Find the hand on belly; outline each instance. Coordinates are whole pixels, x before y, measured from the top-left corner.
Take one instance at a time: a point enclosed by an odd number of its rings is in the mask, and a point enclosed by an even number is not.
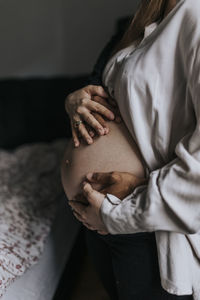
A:
[[[108,234],[107,229],[103,221],[101,213],[101,207],[105,197],[101,190],[101,192],[96,191],[89,183],[83,181],[83,187],[82,191],[88,205],[83,204],[78,201],[69,201],[70,206],[72,207],[74,216],[85,226],[90,230],[94,230],[103,235]],[[88,174],[87,179],[91,182],[95,182],[100,180],[104,184],[111,184],[111,189],[113,188],[112,194],[115,194],[119,187],[121,183],[119,183],[119,179],[123,179],[125,175],[129,174],[135,177],[133,187],[139,184],[139,180],[133,175],[129,173],[114,172],[112,173],[99,173],[92,176]],[[130,184],[130,179],[128,181]]]
[[[105,173],[109,172],[128,173],[132,174],[136,178],[138,178],[138,182],[144,182],[144,167],[143,161],[137,146],[128,131],[124,123],[117,124],[113,122],[109,122],[110,134],[96,138],[92,145],[82,145],[78,148],[74,148],[72,140],[68,145],[62,164],[62,181],[65,192],[69,200],[74,199],[76,195],[82,193],[81,185],[85,177],[89,173],[103,172]],[[119,184],[117,181],[118,189],[113,188],[112,193],[117,196],[124,195],[123,191],[123,183],[122,182],[120,191]],[[97,190],[102,189],[102,185],[97,184],[97,182],[93,182],[92,184]],[[130,193],[130,189],[126,186],[124,190]],[[127,176],[129,182],[131,178]],[[104,185],[104,187],[104,193],[106,190]]]

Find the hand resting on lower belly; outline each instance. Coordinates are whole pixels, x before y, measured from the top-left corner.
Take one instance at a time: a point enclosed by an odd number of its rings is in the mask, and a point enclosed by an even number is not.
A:
[[[118,124],[114,122],[109,122],[109,126],[110,130],[109,134],[95,138],[94,143],[90,145],[81,144],[79,148],[74,148],[72,139],[68,144],[63,160],[61,169],[62,181],[65,192],[69,200],[74,199],[76,195],[81,193],[81,185],[87,174],[97,172],[126,172],[131,173],[140,178],[142,183],[145,176],[144,167],[144,162],[137,146],[124,123]],[[93,187],[99,191],[100,186],[93,182]]]

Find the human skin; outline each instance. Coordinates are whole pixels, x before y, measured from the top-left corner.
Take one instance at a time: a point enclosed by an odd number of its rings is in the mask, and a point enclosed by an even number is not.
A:
[[[71,121],[72,129],[72,139],[68,145],[62,165],[62,178],[64,188],[70,199],[75,197],[75,192],[80,193],[81,178],[83,181],[87,172],[99,171],[104,172],[108,171],[111,172],[118,170],[119,174],[120,180],[107,189],[107,193],[111,192],[119,198],[123,198],[137,185],[144,182],[143,174],[138,171],[138,167],[143,168],[141,161],[142,159],[138,149],[124,124],[122,125],[119,111],[116,102],[108,97],[103,87],[90,85],[74,92],[67,97],[65,105],[66,109]],[[135,169],[130,168],[130,161],[127,160],[127,153],[132,153],[131,146],[135,152],[135,156],[128,155],[134,159]],[[73,124],[77,119],[86,120],[78,128],[74,128]],[[123,157],[126,156],[126,161],[120,157],[120,163],[119,162],[119,150],[116,154],[119,144],[122,149]],[[69,182],[70,190],[74,189],[74,193],[70,193],[66,183]],[[78,152],[73,149],[73,146],[81,148]],[[98,139],[102,136],[110,137],[108,139]],[[135,171],[136,178],[132,173],[128,173],[128,171]],[[118,163],[112,163],[115,156]],[[108,122],[109,116],[111,121],[115,117],[114,122]],[[103,155],[105,148],[108,155]],[[89,150],[86,144],[92,146]],[[98,156],[98,161],[92,158]],[[98,131],[102,126],[103,132]],[[104,156],[105,163],[101,163]],[[103,192],[106,193],[105,184]],[[85,169],[84,165],[84,161],[87,166]],[[119,124],[118,131],[116,124]],[[97,187],[93,181],[93,186]],[[72,171],[76,170],[75,175]],[[100,162],[101,166],[97,166]],[[84,159],[87,155],[87,160]],[[140,164],[137,163],[140,159]],[[101,153],[101,155],[96,155]]]
[[[93,189],[91,185],[85,182],[82,188],[82,191],[85,196],[85,197],[89,202],[89,208],[85,208],[79,203],[74,202],[70,202],[70,204],[73,210],[75,215],[79,221],[80,221],[87,227],[92,230],[96,230],[98,233],[102,234],[106,232],[106,229],[102,221],[101,216],[100,209],[104,199],[104,195]],[[175,6],[177,2],[176,0],[169,0],[166,5],[165,12],[163,17],[165,18]],[[109,173],[105,174],[103,174],[104,179]],[[109,175],[112,176],[112,174]]]
[[[131,193],[136,186],[146,183],[147,180],[144,173],[144,164],[138,148],[125,125],[122,121],[116,104],[113,100],[109,99],[102,87],[96,86],[88,86],[71,94],[67,97],[65,105],[68,114],[71,120],[72,130],[72,138],[67,147],[61,167],[61,173],[62,183],[75,217],[89,229],[96,230],[101,234],[107,234],[106,228],[102,221],[100,214],[100,208],[106,193],[113,194],[121,200]],[[73,122],[80,119],[90,121],[80,125],[82,129],[73,127]],[[86,211],[89,215],[88,222],[85,222],[84,217],[77,212]],[[109,122],[104,119],[109,118],[114,111],[115,121]],[[90,176],[92,172],[99,172],[98,177]],[[94,116],[93,111],[100,118],[96,119],[94,124]],[[100,124],[104,129],[104,133],[99,132]],[[89,222],[96,222],[95,226],[90,226]],[[86,179],[91,185],[85,184]],[[89,142],[89,138],[92,138],[92,142]],[[92,199],[96,202],[92,205]],[[95,196],[95,198],[91,198],[90,195]],[[95,101],[99,104],[97,107]],[[97,125],[96,121],[100,122]],[[90,130],[92,130],[92,136]]]
[[[124,188],[125,190],[126,182],[130,186],[130,182],[131,180],[126,173],[134,174],[138,179],[138,184],[143,182],[145,176],[144,169],[144,162],[136,144],[130,134],[127,128],[123,122],[119,124],[113,122],[109,122],[109,134],[102,136],[96,136],[93,143],[90,146],[83,142],[78,148],[74,148],[73,144],[73,140],[69,141],[62,164],[61,171],[62,182],[66,195],[69,200],[75,199],[77,195],[82,192],[81,184],[85,180],[87,173],[100,172],[120,172],[124,175],[120,180],[122,184],[124,176],[125,177]],[[101,190],[102,185],[92,182],[92,186],[97,190]],[[113,194],[119,197],[119,191],[116,190],[117,194],[112,190]],[[131,192],[127,187],[127,193]],[[122,195],[126,197],[126,194]]]
[[[70,118],[71,124],[72,133],[73,141],[75,147],[79,147],[81,142],[80,138],[88,144],[93,144],[93,137],[96,135],[103,135],[109,133],[109,127],[107,122],[105,122],[105,118],[108,120],[115,120],[115,122],[120,122],[119,111],[116,105],[114,100],[112,100],[101,86],[89,85],[72,93],[68,95],[65,101],[65,108]],[[85,122],[80,124],[78,128],[73,127],[75,122],[80,120]]]

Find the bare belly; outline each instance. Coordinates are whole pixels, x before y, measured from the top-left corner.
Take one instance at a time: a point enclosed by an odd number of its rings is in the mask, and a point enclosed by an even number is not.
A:
[[[132,173],[139,177],[144,177],[144,168],[141,155],[140,154],[138,148],[130,134],[124,123],[117,124],[114,122],[109,122],[110,133],[107,135],[95,138],[94,143],[91,145],[81,144],[79,148],[74,148],[72,139],[69,143],[66,150],[62,164],[61,170],[63,186],[68,199],[72,199],[77,194],[81,192],[81,184],[87,173],[94,172],[109,172],[113,171],[128,172]]]

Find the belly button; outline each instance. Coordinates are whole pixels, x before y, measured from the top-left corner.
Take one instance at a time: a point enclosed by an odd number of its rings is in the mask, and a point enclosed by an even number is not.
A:
[[[64,162],[68,165],[70,163],[69,160],[67,160]]]

